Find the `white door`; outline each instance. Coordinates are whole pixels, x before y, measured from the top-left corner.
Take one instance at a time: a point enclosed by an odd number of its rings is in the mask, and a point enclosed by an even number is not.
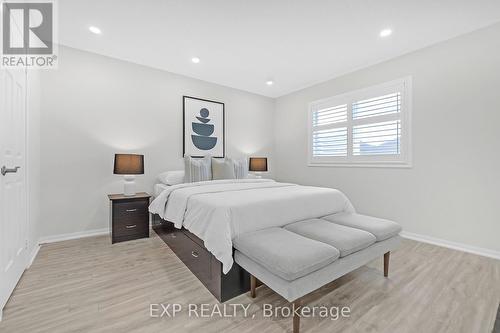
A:
[[[0,310],[2,310],[28,263],[27,244],[27,207],[26,184],[26,160],[25,156],[26,146],[26,73],[23,69],[0,69],[0,167],[2,171],[0,175]]]

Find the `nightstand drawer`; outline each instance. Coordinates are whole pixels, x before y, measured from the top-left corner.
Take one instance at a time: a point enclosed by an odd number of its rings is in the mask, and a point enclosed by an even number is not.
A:
[[[146,234],[149,230],[149,223],[145,223],[140,220],[133,221],[135,220],[128,220],[126,221],[122,221],[119,223],[114,223],[113,228],[113,236],[117,237],[137,235],[141,234]]]
[[[148,207],[149,201],[141,200],[137,200],[133,201],[129,201],[117,202],[113,203],[113,213],[114,217],[120,218],[125,217],[123,218],[143,217],[148,214]]]

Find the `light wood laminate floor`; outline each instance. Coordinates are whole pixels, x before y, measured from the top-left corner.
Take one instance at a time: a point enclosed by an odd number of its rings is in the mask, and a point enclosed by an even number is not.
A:
[[[214,298],[153,231],[151,238],[111,245],[108,237],[102,236],[43,245],[34,263],[25,273],[4,310],[3,320],[0,324],[0,332],[203,332],[291,332],[291,318],[262,318],[263,303],[270,303],[276,306],[288,306],[287,302],[265,286],[258,287],[257,299],[242,295],[226,303],[251,304],[249,311],[255,318],[245,318],[241,315],[235,318],[189,318],[185,310],[174,318],[151,318],[148,311],[151,303],[218,304]],[[389,279],[383,278],[381,258],[337,280],[305,298],[305,303],[309,305],[350,306],[351,317],[337,320],[314,318],[302,318],[300,332],[491,332],[500,298],[500,261],[404,239],[400,249],[391,254]]]

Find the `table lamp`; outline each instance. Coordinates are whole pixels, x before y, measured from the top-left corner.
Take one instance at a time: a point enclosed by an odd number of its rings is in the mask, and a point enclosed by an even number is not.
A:
[[[136,194],[135,189],[135,175],[144,174],[144,155],[130,154],[115,154],[114,163],[114,174],[123,175],[124,177],[124,196],[132,196]]]
[[[250,157],[249,162],[249,171],[256,173],[255,175],[257,178],[261,178],[261,176],[259,173],[263,172],[267,172],[268,170],[267,158],[265,157]]]

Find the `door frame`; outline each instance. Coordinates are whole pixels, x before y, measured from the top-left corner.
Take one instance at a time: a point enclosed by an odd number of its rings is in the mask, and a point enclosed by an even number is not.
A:
[[[31,135],[29,130],[31,122],[30,112],[31,106],[29,95],[30,91],[29,78],[30,69],[25,69],[25,103],[25,179],[25,184],[26,216],[27,220],[26,231],[27,242],[28,258],[25,270],[30,267],[39,249],[39,240],[35,237],[31,240],[31,231],[33,230],[31,220],[32,222],[31,215],[32,217],[30,194],[29,196],[32,181],[30,173],[31,157],[30,149],[31,145]],[[31,70],[32,74],[36,70]]]

